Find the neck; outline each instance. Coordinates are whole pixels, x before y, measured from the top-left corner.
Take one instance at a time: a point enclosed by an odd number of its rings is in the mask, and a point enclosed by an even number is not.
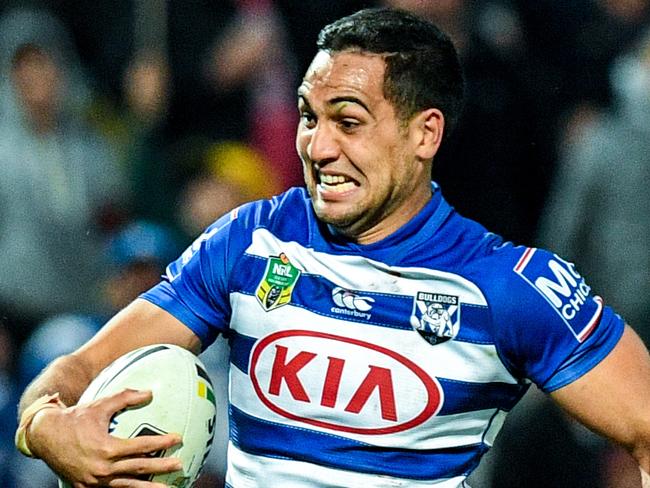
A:
[[[336,233],[359,244],[364,245],[372,244],[381,241],[395,232],[412,219],[425,207],[432,197],[430,182],[426,187],[422,187],[408,196],[410,197],[393,208],[385,209],[377,209],[376,214],[371,220],[378,223],[367,228],[359,228],[355,226],[356,222],[344,227],[333,227]]]
[[[26,111],[27,119],[31,128],[36,134],[43,135],[54,131],[57,122],[55,112],[46,108],[38,107],[33,109],[28,108]]]

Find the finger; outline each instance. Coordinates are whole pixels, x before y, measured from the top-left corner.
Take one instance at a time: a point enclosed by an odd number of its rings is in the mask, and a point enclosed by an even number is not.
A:
[[[136,456],[167,449],[182,443],[182,439],[179,434],[173,433],[172,434],[140,436],[135,438],[125,439],[114,438],[116,446],[114,458],[119,458]]]
[[[101,405],[111,415],[126,408],[138,406],[143,406],[151,402],[153,397],[151,391],[142,391],[130,389],[126,389],[119,393],[105,397],[96,402]]]
[[[173,458],[134,458],[121,460],[114,463],[112,470],[115,475],[133,475],[138,476],[143,475],[160,474],[169,473],[182,470],[183,467],[180,459],[171,457]]]
[[[107,486],[111,488],[168,488],[168,485],[160,483],[144,481],[133,479],[125,479],[114,479],[109,482]]]

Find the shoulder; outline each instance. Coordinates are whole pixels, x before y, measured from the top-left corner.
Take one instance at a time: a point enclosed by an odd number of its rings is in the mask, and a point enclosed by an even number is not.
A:
[[[491,244],[474,263],[472,272],[479,275],[478,279],[487,296],[497,323],[535,324],[540,323],[547,325],[558,321],[566,327],[566,331],[577,340],[581,341],[592,331],[593,321],[602,310],[602,299],[590,296],[591,289],[574,264],[546,250],[533,247],[517,246],[509,242],[500,242],[494,239]]]
[[[305,188],[295,187],[269,199],[257,200],[243,205],[234,211],[241,224],[249,227],[270,226],[274,226],[280,228],[284,224],[289,227],[299,225],[309,217],[310,201]],[[299,219],[290,223],[285,220],[290,219]]]
[[[489,283],[489,299],[497,349],[510,370],[521,376],[531,379],[547,392],[564,385],[583,374],[604,357],[618,340],[623,322],[610,308],[605,306],[601,297],[593,294],[586,280],[573,264],[546,250],[529,247],[505,245],[493,253],[499,265],[486,270],[485,278]]]
[[[233,210],[230,214],[230,223],[232,230],[247,235],[252,235],[257,229],[266,229],[278,238],[287,241],[295,240],[300,241],[308,241],[310,230],[315,223],[308,194],[304,188],[295,187],[269,199],[260,200],[247,203]]]
[[[445,266],[474,282],[479,286],[493,309],[500,313],[529,313],[533,311],[522,306],[522,300],[555,304],[555,298],[550,299],[547,295],[559,288],[562,296],[568,292],[566,287],[577,287],[581,279],[573,264],[544,249],[514,244],[498,235],[488,231],[480,224],[455,213],[440,230],[439,251],[444,257]]]
[[[221,254],[236,255],[243,253],[252,241],[253,235],[258,229],[266,229],[280,238],[288,240],[307,239],[305,235],[313,218],[310,211],[308,196],[303,188],[292,188],[283,193],[268,199],[259,200],[246,203],[232,210],[214,222],[199,236],[193,242],[183,254],[180,261],[185,265],[200,249],[207,256],[217,253]]]

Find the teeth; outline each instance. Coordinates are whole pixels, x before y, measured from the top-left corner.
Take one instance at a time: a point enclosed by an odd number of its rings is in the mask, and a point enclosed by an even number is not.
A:
[[[329,184],[333,184],[344,183],[345,181],[345,177],[341,175],[331,175],[321,174],[320,177],[322,183]]]
[[[340,193],[352,190],[356,186],[354,182],[349,180],[345,177],[341,175],[320,174],[320,187],[327,191]]]
[[[355,188],[355,184],[352,182],[348,182],[331,185],[323,182],[318,186],[328,191],[340,193],[353,190]]]

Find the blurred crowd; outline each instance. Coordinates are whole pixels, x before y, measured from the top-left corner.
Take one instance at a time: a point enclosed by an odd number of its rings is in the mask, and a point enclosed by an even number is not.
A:
[[[57,482],[42,463],[15,455],[13,441],[17,395],[46,363],[85,342],[111,315],[159,280],[165,265],[214,220],[242,202],[269,196],[302,182],[302,171],[293,146],[296,122],[295,91],[314,52],[317,31],[328,22],[363,7],[386,5],[411,10],[431,19],[450,34],[461,55],[467,81],[467,101],[458,130],[434,161],[434,176],[448,199],[459,211],[512,241],[546,247],[577,264],[597,294],[601,294],[650,342],[650,163],[650,0],[223,0],[180,0],[6,1],[0,1],[0,402],[0,468],[4,468],[3,488],[49,488]],[[626,455],[566,417],[533,391],[506,425],[502,438],[476,477],[475,487],[633,487],[638,474]],[[220,394],[221,432],[200,486],[223,487],[227,404]],[[223,339],[202,355],[219,390],[225,393],[227,344]]]

